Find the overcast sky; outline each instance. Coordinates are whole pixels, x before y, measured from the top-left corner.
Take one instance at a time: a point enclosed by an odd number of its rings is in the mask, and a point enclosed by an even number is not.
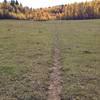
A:
[[[17,0],[23,4],[23,6],[28,6],[34,8],[46,7],[58,5],[70,3],[77,2],[81,2],[90,1],[92,0]],[[0,0],[0,2],[4,1],[5,0]],[[9,1],[10,0],[8,0],[8,1]]]

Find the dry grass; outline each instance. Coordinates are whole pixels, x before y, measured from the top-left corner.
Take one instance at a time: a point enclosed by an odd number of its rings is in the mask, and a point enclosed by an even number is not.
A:
[[[7,20],[5,21],[1,20],[0,23],[0,100],[45,100],[46,98],[46,93],[48,85],[48,77],[49,69],[48,69],[51,64],[51,57],[52,39],[52,34],[51,34],[46,30],[46,26],[40,22],[33,22],[33,23],[30,21],[15,21]]]
[[[88,20],[86,21],[69,21],[61,24],[62,26],[61,31],[59,32],[59,36],[61,37],[61,43],[62,59],[61,59],[63,67],[62,72],[63,70],[63,87],[62,96],[62,100],[100,100],[100,20]],[[59,25],[58,27],[60,27]],[[61,32],[61,35],[60,33]]]
[[[49,70],[50,65],[51,67],[52,61],[52,42],[54,37],[53,33],[57,32],[59,34],[60,42],[59,44],[61,48],[61,56],[62,70],[63,84],[62,82],[63,87],[62,94],[62,100],[99,100],[100,98],[100,43],[100,20],[95,20],[73,21],[51,21],[45,22],[23,21],[17,21],[5,20],[1,20],[0,23],[0,100],[46,100],[47,91],[49,76],[50,71]]]

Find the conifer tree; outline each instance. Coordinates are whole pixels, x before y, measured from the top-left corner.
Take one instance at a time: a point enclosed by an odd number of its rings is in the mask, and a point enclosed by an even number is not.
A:
[[[16,3],[14,4],[18,5],[19,5],[19,4],[18,0],[16,0]]]
[[[4,0],[4,3],[7,3],[7,0]]]
[[[11,3],[10,3],[13,7],[15,4],[15,0],[11,0]]]

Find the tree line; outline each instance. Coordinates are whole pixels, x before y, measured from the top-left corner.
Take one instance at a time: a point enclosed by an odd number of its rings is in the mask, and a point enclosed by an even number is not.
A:
[[[0,3],[0,19],[17,19],[34,20],[66,20],[75,19],[73,20],[78,19],[91,19],[100,18],[100,0],[95,0],[88,2],[75,3],[71,4],[62,5],[51,7],[46,8],[34,9],[27,7],[23,7],[21,3],[18,2],[18,0],[14,1],[16,0],[12,0],[9,2],[6,1],[8,0],[4,0],[4,2]]]

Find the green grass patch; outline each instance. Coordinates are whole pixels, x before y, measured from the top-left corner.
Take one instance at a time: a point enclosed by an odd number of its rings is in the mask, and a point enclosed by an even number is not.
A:
[[[47,92],[49,76],[49,68],[51,67],[52,63],[52,53],[54,34],[52,33],[58,33],[60,41],[59,46],[60,44],[61,53],[62,73],[63,81],[62,100],[99,100],[100,98],[100,64],[100,26],[100,20],[93,20],[63,21],[51,21],[41,22],[17,20],[0,20],[0,99],[7,100],[46,100],[47,98]]]
[[[51,32],[49,31],[48,30],[49,27],[44,23],[31,21],[25,21],[7,20],[1,20],[0,23],[0,98],[6,100],[13,100],[11,99],[20,100],[46,100],[46,92],[48,85],[49,67],[51,66],[52,58],[51,60],[52,50],[52,38],[53,36]]]
[[[60,24],[63,26],[58,30],[61,30],[61,34],[59,31],[59,35],[61,43],[61,54],[62,58],[61,60],[63,68],[62,67],[63,81],[62,100],[99,100],[100,98],[100,66],[100,44],[99,46],[100,40],[100,27],[99,29],[100,24],[100,20],[85,20],[83,21],[70,21]],[[60,27],[60,25],[56,26],[59,27]]]

